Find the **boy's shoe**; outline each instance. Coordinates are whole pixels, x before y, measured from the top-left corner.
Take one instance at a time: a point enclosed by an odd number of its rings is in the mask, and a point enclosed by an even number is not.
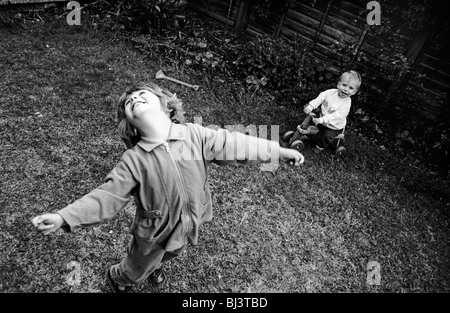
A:
[[[297,125],[297,130],[300,134],[307,135],[313,135],[318,133],[319,131],[319,129],[315,126],[309,126],[305,129],[301,128],[300,124],[298,127]]]
[[[125,286],[125,289],[121,290],[120,288],[119,290],[119,285],[116,283],[115,283],[110,274],[110,268],[107,268],[106,271],[106,282],[112,293],[128,293],[131,289],[131,287],[129,286]]]
[[[324,150],[324,148],[322,148],[316,145],[314,149],[312,150],[317,154],[318,154]]]
[[[166,276],[165,271],[161,268],[157,268],[151,275],[150,273],[149,279],[151,283],[155,286],[159,286],[165,282],[167,277]]]

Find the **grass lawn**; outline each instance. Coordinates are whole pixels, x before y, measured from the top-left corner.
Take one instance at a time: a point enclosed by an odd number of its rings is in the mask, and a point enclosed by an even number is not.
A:
[[[167,81],[157,81],[184,100],[188,121],[193,122],[194,116],[202,116],[204,124],[280,125],[281,133],[291,127],[298,116],[299,108],[277,105],[268,93],[247,91],[226,78],[195,72],[186,67],[168,66],[143,56],[126,41],[115,40],[113,35],[95,30],[89,22],[78,27],[66,25],[64,17],[50,21],[34,21],[0,27],[0,144],[0,205],[1,209],[0,248],[0,292],[105,292],[104,271],[109,264],[120,261],[131,237],[128,228],[134,215],[132,203],[108,223],[79,230],[71,234],[61,232],[44,237],[36,232],[29,221],[35,215],[60,209],[99,185],[118,161],[125,148],[115,131],[116,98],[132,83],[154,80],[155,72],[162,67],[167,75],[201,86],[198,92]],[[258,165],[233,164],[227,167],[211,166],[210,183],[213,195],[214,219],[201,228],[199,243],[164,265],[170,280],[164,287],[156,288],[147,283],[134,288],[134,292],[284,292],[450,292],[449,185],[411,159],[401,159],[351,129],[347,132],[347,153],[337,160],[327,153],[316,155],[310,150],[303,151],[307,162],[297,169],[283,164],[275,173],[261,172]],[[381,278],[379,286],[367,284],[368,264],[371,260],[379,263]],[[72,261],[78,262],[80,283],[73,285],[66,281],[74,269]]]

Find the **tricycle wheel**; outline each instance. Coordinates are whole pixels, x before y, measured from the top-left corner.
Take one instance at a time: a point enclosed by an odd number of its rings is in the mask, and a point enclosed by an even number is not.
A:
[[[337,147],[335,151],[335,155],[339,155],[338,156],[342,154],[342,153],[346,151],[346,148],[344,146],[340,146],[338,147]]]
[[[295,132],[293,131],[289,131],[287,132],[283,135],[283,139],[285,142],[289,142],[290,138],[291,139]]]
[[[290,146],[291,148],[296,150],[301,151],[304,149],[304,145],[303,141],[299,140],[295,140]]]

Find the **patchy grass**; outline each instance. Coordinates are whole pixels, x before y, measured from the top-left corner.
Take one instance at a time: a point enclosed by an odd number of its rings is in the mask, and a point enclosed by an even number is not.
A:
[[[347,154],[338,159],[328,154],[317,155],[305,150],[306,163],[298,169],[284,165],[274,173],[261,172],[258,166],[235,164],[225,167],[211,166],[210,182],[214,201],[214,220],[202,226],[199,244],[165,265],[170,281],[158,290],[146,283],[133,289],[137,292],[450,292],[450,258],[448,214],[449,200],[448,185],[414,161],[399,159],[390,152],[379,148],[362,135],[348,130],[347,135]],[[104,270],[109,264],[121,261],[130,238],[128,228],[134,215],[132,203],[108,223],[67,234],[60,232],[48,237],[41,236],[33,228],[29,220],[35,215],[64,207],[100,184],[125,151],[115,129],[115,101],[128,85],[142,81],[150,81],[163,64],[145,58],[124,41],[116,40],[114,34],[95,30],[89,22],[80,27],[69,27],[63,18],[50,21],[30,20],[0,28],[2,71],[0,107],[1,169],[0,193],[1,219],[0,287],[2,292],[104,292]],[[281,133],[293,127],[298,117],[298,108],[277,105],[268,93],[249,91],[229,78],[207,75],[185,68],[165,65],[165,74],[202,86],[198,92],[166,81],[158,81],[184,98],[188,119],[201,115],[204,124],[280,125]],[[381,285],[367,285],[367,263],[375,260],[381,265]],[[81,285],[71,285],[65,281],[72,273],[71,261],[79,262]]]

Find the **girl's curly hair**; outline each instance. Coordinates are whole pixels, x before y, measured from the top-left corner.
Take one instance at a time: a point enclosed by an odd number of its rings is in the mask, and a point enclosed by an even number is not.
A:
[[[125,103],[128,98],[133,92],[141,90],[148,90],[159,98],[162,107],[164,111],[170,113],[170,119],[175,123],[185,123],[184,111],[182,107],[182,101],[176,97],[177,96],[153,83],[147,83],[145,84],[139,84],[131,87],[119,97],[117,108],[117,114],[118,130],[120,138],[123,140],[127,148],[132,148],[140,141],[141,137],[139,133],[128,121],[125,114]]]

